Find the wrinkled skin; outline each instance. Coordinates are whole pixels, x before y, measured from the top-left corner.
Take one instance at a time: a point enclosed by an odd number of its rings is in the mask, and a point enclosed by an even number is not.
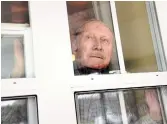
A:
[[[81,32],[80,36],[78,36],[74,46],[73,49],[73,53],[75,54],[76,60],[82,67],[87,67],[96,69],[100,69],[104,68],[109,65],[110,59],[111,61],[112,51],[112,43],[113,35],[110,29],[104,25],[104,24],[99,21],[93,21],[88,23],[84,26],[84,30]]]

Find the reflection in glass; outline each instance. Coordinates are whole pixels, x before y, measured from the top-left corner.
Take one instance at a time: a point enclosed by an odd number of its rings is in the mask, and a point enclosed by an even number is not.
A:
[[[1,78],[20,78],[25,77],[25,68],[24,55],[24,51],[23,36],[19,36],[5,35],[1,35]]]
[[[151,72],[158,71],[157,63],[156,59],[155,52],[153,44],[153,37],[151,33],[147,10],[146,6],[146,2],[140,1],[129,1],[125,2],[117,1],[116,4],[116,8],[120,33],[121,40],[122,44],[124,58],[126,69],[129,72]]]
[[[115,124],[122,124],[122,121],[120,107],[118,98],[118,94],[115,92],[109,92],[105,93],[99,92],[95,92],[97,93],[76,93],[75,97],[77,113],[78,124]]]
[[[99,74],[119,73],[120,72],[115,70],[119,70],[118,58],[117,57],[113,30],[110,7],[110,3],[109,2],[93,1],[95,2],[87,1],[68,1],[67,4],[68,17],[70,30],[71,45],[73,54],[73,58],[74,70],[75,75]]]
[[[124,91],[125,102],[126,108],[126,112],[129,113],[131,113],[128,111],[133,111],[134,115],[135,113],[136,118],[132,120],[132,119],[128,121],[128,124],[163,124],[162,117],[161,109],[157,94],[156,89],[140,89],[136,90],[130,90]]]
[[[13,99],[3,98],[1,100],[1,124],[38,124],[37,106],[37,104],[36,97],[34,96],[30,96],[32,97],[24,98],[11,98]]]
[[[1,23],[23,23],[21,24],[25,23],[29,24],[29,18],[28,5],[28,1],[1,1]]]
[[[113,123],[120,124],[124,123],[122,121],[121,111],[120,108],[120,105],[118,97],[118,93],[116,92],[108,92],[104,93],[104,106],[105,104],[104,108],[106,113],[105,112],[106,116],[106,124],[111,124]]]
[[[27,100],[25,99],[21,99],[23,100],[12,100],[2,101],[1,104],[1,124],[28,124],[27,111]]]
[[[124,98],[124,103],[119,101],[122,101],[122,97],[118,97],[118,92],[108,90],[104,91],[79,92],[75,93],[75,100],[76,106],[77,120],[78,124],[123,124],[122,119],[122,111],[120,107],[121,104],[125,104],[125,108],[127,117],[127,123],[130,124],[163,124],[163,123],[166,119],[165,112],[166,114],[166,102],[167,98],[165,86],[164,88],[162,94],[158,95],[157,88],[149,88],[133,89],[123,90]]]

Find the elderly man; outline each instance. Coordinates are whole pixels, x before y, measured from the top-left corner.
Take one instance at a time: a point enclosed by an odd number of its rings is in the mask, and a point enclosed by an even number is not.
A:
[[[112,50],[113,34],[111,30],[103,23],[101,21],[95,20],[90,20],[83,25],[78,29],[77,30],[75,34],[75,39],[72,43],[72,49],[74,56],[75,54],[75,58],[74,69],[75,75],[83,75],[95,73],[100,74],[105,74],[109,73],[109,66],[112,56]],[[109,97],[104,97],[106,96],[102,93],[95,95],[97,97],[91,97],[94,95],[86,95],[85,99],[84,96],[80,98],[83,95],[78,96],[78,106],[80,118],[80,123],[88,124],[94,122],[92,123],[106,124],[104,123],[120,124],[122,123],[121,118],[119,104],[118,99],[117,99],[115,94],[114,93],[110,93]],[[161,116],[160,107],[159,103],[157,99],[155,90],[146,90],[145,95],[145,103],[147,104],[137,105],[139,106],[138,110],[144,111],[143,108],[147,108],[149,110],[146,112],[150,114],[148,114],[139,119],[137,111],[136,112],[137,107],[135,107],[134,96],[132,92],[128,92],[128,97],[125,97],[126,107],[128,108],[127,112],[128,118],[128,123],[131,124],[161,124]],[[103,110],[102,109],[97,107],[96,109],[94,107],[98,105],[99,106],[103,106]],[[92,116],[91,117],[90,113],[86,113],[89,112],[96,114]],[[103,115],[98,112],[103,112]],[[107,99],[111,99],[112,100],[107,100]],[[90,105],[87,104],[90,103]],[[103,111],[105,109],[107,110]]]
[[[109,65],[112,55],[112,43],[113,35],[110,29],[103,23],[99,21],[95,20],[90,20],[92,21],[87,22],[76,31],[75,35],[76,35],[75,39],[72,43],[72,49],[76,59],[75,68],[75,74],[78,75],[82,74],[101,73],[109,73]]]

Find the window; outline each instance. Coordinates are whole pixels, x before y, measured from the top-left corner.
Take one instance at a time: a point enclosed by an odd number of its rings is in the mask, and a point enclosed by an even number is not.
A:
[[[162,45],[160,48],[161,43],[160,34],[158,27],[157,28],[158,23],[156,19],[156,14],[155,10],[154,3],[144,2],[136,2],[133,1],[129,2],[116,2],[116,8],[118,20],[119,29],[123,52],[124,59],[125,63],[125,67],[128,72],[153,72],[166,70],[166,65],[164,65],[165,61],[164,56],[163,49]]]
[[[68,15],[71,44],[73,54],[74,74],[77,75],[88,75],[87,77],[83,76],[76,77],[74,83],[71,83],[72,90],[75,95],[75,104],[77,116],[77,124],[105,123],[133,124],[136,123],[166,123],[166,112],[165,110],[166,106],[164,103],[166,96],[163,90],[165,87],[156,86],[152,88],[148,86],[155,86],[152,84],[160,85],[158,81],[149,80],[143,75],[146,75],[150,77],[160,76],[153,73],[149,76],[148,73],[142,73],[145,72],[151,72],[166,71],[166,61],[160,33],[156,16],[156,12],[154,2],[113,2],[97,1],[90,2],[78,1],[76,2],[67,2],[67,9]],[[115,43],[113,42],[115,48],[114,53],[117,58],[115,64],[120,75],[105,75],[99,76],[93,74],[105,74],[102,67],[102,71],[96,66],[100,60],[98,58],[103,59],[102,53],[108,48],[101,43],[100,35],[108,34],[106,27],[113,33]],[[90,57],[96,56],[96,61]],[[134,87],[143,87],[139,89]],[[110,53],[111,58],[114,57]],[[142,86],[145,84],[146,88]],[[125,89],[118,89],[120,88],[127,88]],[[135,75],[136,72],[140,73]],[[105,29],[101,27],[103,25]]]
[[[16,123],[23,124],[36,123],[36,124],[38,123],[37,116],[37,107],[36,98],[32,96],[31,97],[19,98],[12,99],[6,98],[2,98],[1,105],[1,123],[4,124],[9,124]]]
[[[2,10],[1,17],[1,80],[1,87],[2,85],[1,92],[1,124],[38,124],[38,115],[37,96],[39,95],[37,91],[37,86],[36,88],[37,83],[35,77],[33,52],[32,33],[29,20],[29,10],[27,1],[1,1],[1,12]]]
[[[2,79],[13,78],[31,78],[35,76],[34,74],[33,47],[31,29],[29,23],[28,3],[29,2],[23,1],[17,1],[13,2],[9,1],[5,1],[3,2],[2,3],[2,7],[1,32],[2,30],[1,37],[1,56],[2,65],[1,73],[2,73],[1,77]]]
[[[18,100],[22,99],[27,100],[31,96],[37,96],[36,98],[38,105],[35,105],[38,109],[30,109],[30,112],[38,110],[38,114],[39,124],[45,124],[51,122],[65,124],[69,123],[72,124],[92,122],[102,123],[114,121],[124,124],[128,124],[131,122],[140,122],[140,120],[149,120],[151,124],[153,120],[146,110],[143,114],[138,106],[142,104],[145,99],[145,92],[150,90],[154,93],[155,103],[160,107],[159,111],[160,115],[155,118],[160,117],[159,122],[166,123],[167,108],[166,105],[166,76],[167,74],[165,68],[166,65],[163,51],[167,51],[162,47],[166,48],[166,19],[164,16],[166,12],[166,2],[150,2],[145,2],[147,11],[144,17],[149,17],[148,22],[150,29],[152,41],[149,41],[152,43],[151,52],[155,53],[153,66],[157,66],[158,70],[153,72],[145,69],[141,69],[143,63],[135,63],[132,69],[129,66],[125,58],[124,52],[123,39],[124,34],[121,33],[122,28],[120,22],[118,10],[119,6],[117,2],[107,1],[67,1],[69,2],[61,1],[29,1],[28,4],[29,21],[28,25],[23,22],[22,24],[13,22],[11,26],[8,22],[8,25],[2,33],[5,38],[11,37],[14,38],[23,38],[25,66],[25,78],[9,78],[2,79],[1,90],[2,103],[8,100]],[[87,11],[84,9],[92,9],[89,14],[89,18],[99,19],[107,25],[109,25],[114,37],[113,42],[114,57],[111,62],[114,66],[114,70],[110,69],[110,74],[103,74],[99,75],[95,73],[91,75],[88,74],[84,75],[74,75],[73,61],[77,58],[72,58],[71,39],[73,39],[71,29],[81,22],[76,22],[72,27],[70,20],[73,20],[76,16],[73,18],[69,18],[77,11]],[[26,65],[28,56],[33,58],[33,67],[29,67],[28,69],[33,69],[35,78],[27,77]],[[111,116],[112,106],[106,105],[111,101],[118,104],[116,106],[118,113],[117,120],[110,119]],[[92,111],[92,118],[85,117],[88,104],[89,99],[93,104],[89,110]],[[157,44],[153,34],[158,31],[162,33],[155,33],[160,35],[160,44]],[[158,27],[157,30],[152,30],[152,25],[150,17],[154,19],[153,25]],[[31,30],[30,36],[24,34],[25,29]],[[29,47],[25,44],[33,39],[32,47]],[[129,106],[132,106],[132,113],[138,113],[130,115],[129,112]],[[155,13],[151,10],[156,10],[157,12],[157,19],[153,18]],[[161,64],[158,64],[157,59],[158,55],[161,60]],[[153,5],[154,9],[148,8]],[[132,95],[131,99],[127,100],[131,95]],[[98,117],[95,119],[97,115],[103,115]],[[142,110],[146,107],[141,106]],[[154,3],[156,4],[156,9],[154,7]],[[158,45],[158,49],[154,47]],[[27,47],[29,52],[26,52]],[[152,16],[148,13],[151,12]],[[33,72],[32,70],[27,72]],[[154,117],[154,123],[156,121]],[[30,55],[32,52],[33,56]],[[70,10],[70,5],[72,9]]]
[[[119,66],[117,53],[115,41],[113,31],[113,24],[110,11],[110,6],[109,2],[93,2],[89,1],[91,2],[67,2],[68,17],[69,23],[72,50],[73,54],[73,58],[74,74],[77,75],[86,75],[94,72],[96,73],[97,72],[102,74],[106,74],[119,73]],[[96,25],[93,21],[94,19],[98,19],[103,21],[104,23],[105,21],[106,26],[103,25],[102,24],[98,31],[93,29],[95,27],[90,27],[90,25]],[[87,46],[91,47],[92,50],[87,50]],[[108,15],[104,16],[105,10]],[[98,39],[100,39],[99,44],[100,45],[96,45],[98,44]],[[88,43],[82,43],[83,40],[86,42]],[[106,8],[106,10],[102,9],[100,8]],[[95,35],[98,34],[99,38]],[[84,28],[88,29],[84,31]],[[102,29],[101,27],[106,27]],[[101,30],[103,30],[103,35]],[[92,21],[92,23],[88,23]],[[99,35],[100,31],[101,35]],[[92,32],[90,31],[93,30]],[[82,44],[77,44],[80,43]],[[77,53],[75,52],[78,51]]]
[[[2,53],[1,54],[2,67],[1,71],[2,75],[1,78],[5,79],[6,78],[17,78],[34,77],[33,65],[32,61],[33,61],[32,53],[30,52],[33,52],[28,50],[32,49],[32,45],[30,40],[28,40],[30,36],[30,32],[28,31],[15,31],[15,33],[16,34],[12,34],[13,31],[9,31],[10,30],[3,32],[3,34],[1,36],[1,44],[2,42],[1,49]],[[26,36],[27,35],[29,36]]]
[[[1,11],[1,23],[25,23],[29,24],[29,18],[28,5],[28,1],[23,1],[25,2],[21,1],[2,1],[1,4],[1,8],[2,6]]]
[[[148,72],[161,71],[167,67],[164,65],[163,61],[166,61],[162,55],[164,55],[163,48],[161,45],[160,33],[158,33],[159,30],[157,26],[158,22],[153,20],[152,16],[156,14],[154,8],[154,3],[144,2],[116,2],[116,8],[118,19],[118,26],[120,31],[120,35],[123,52],[125,67],[127,72]],[[97,2],[67,2],[67,6],[69,23],[71,42],[74,64],[74,71],[75,75],[79,75],[87,73],[93,73],[89,70],[95,69],[96,73],[101,67],[100,65],[104,65],[105,61],[103,62],[98,62],[105,58],[105,51],[108,51],[111,57],[110,64],[108,65],[110,70],[119,70],[119,67],[117,55],[117,49],[114,47],[120,47],[115,45],[114,39],[107,39],[112,41],[112,49],[115,49],[110,52],[108,47],[102,46],[103,53],[97,50],[86,52],[87,51],[84,47],[84,43],[83,45],[82,40],[86,40],[83,38],[88,36],[86,35],[91,35],[88,37],[93,37],[90,31],[92,29],[82,29],[85,28],[91,28],[89,24],[84,24],[91,21],[91,19],[97,19],[101,21],[107,25],[105,27],[112,29],[112,36],[114,32],[110,3],[108,2]],[[86,30],[87,33],[80,34],[81,30]],[[91,47],[93,43],[85,43],[86,45]],[[80,38],[81,42],[77,44],[77,43]],[[106,74],[106,72],[102,70],[102,73]],[[151,10],[154,10],[154,13],[151,13]],[[131,11],[132,8],[135,11]],[[106,70],[109,68],[108,67],[105,69]]]
[[[143,89],[123,90],[122,90],[124,95],[126,115],[123,115],[123,106],[120,102],[119,95],[118,91],[106,90],[101,91],[81,92],[77,92],[75,95],[76,107],[78,123],[80,124],[101,123],[117,123],[121,124],[125,123],[123,121],[127,120],[128,124],[141,123],[153,123],[157,122],[159,123],[163,123],[162,118],[162,113],[160,109],[160,103],[158,99],[157,92],[155,88],[151,88],[147,89],[145,88]],[[155,114],[154,110],[158,112]]]

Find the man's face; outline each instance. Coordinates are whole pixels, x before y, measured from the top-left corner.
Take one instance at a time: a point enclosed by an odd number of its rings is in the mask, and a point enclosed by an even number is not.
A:
[[[76,61],[80,63],[81,66],[86,67],[94,68],[99,69],[104,68],[109,65],[110,59],[111,61],[112,49],[112,40],[113,36],[112,33],[109,28],[107,28],[104,24],[97,21],[93,21],[85,25],[84,30],[81,34],[79,39],[77,42],[76,60]]]

